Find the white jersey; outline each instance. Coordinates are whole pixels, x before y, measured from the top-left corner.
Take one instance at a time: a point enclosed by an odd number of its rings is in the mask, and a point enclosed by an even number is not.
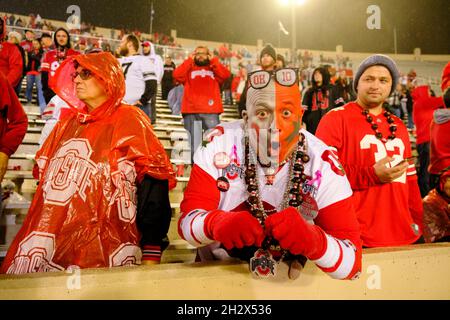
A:
[[[69,105],[56,94],[49,102],[44,110],[42,115],[42,119],[46,121],[45,125],[42,130],[41,135],[39,142],[40,148],[42,146],[49,135],[60,118],[62,113],[71,108]]]
[[[221,192],[219,210],[231,211],[245,201],[248,196],[244,179],[244,171],[240,166],[244,161],[244,151],[242,143],[243,133],[243,120],[222,123],[218,126],[223,128],[223,135],[221,131],[206,148],[198,148],[194,156],[194,162],[215,180],[225,174],[230,182],[230,188],[228,192]],[[304,196],[307,200],[299,207],[305,219],[310,220],[315,218],[319,210],[351,196],[352,192],[350,185],[345,175],[336,174],[330,165],[330,148],[317,138],[302,128],[301,132],[305,135],[308,147],[308,154],[311,160],[305,164],[305,173],[308,178],[307,183],[303,190]],[[283,197],[289,175],[289,166],[285,166],[276,174],[273,185],[267,185],[263,182],[264,174],[262,167],[257,166],[259,173],[262,199],[277,209],[281,209]],[[223,152],[231,156],[234,149],[239,165],[235,167],[230,167],[226,169],[217,169],[212,160],[216,154]],[[210,135],[215,135],[213,130]]]
[[[164,74],[164,64],[162,58],[157,54],[156,54],[154,46],[151,42],[150,44],[150,48],[151,48],[150,54],[146,56],[149,59],[153,65],[155,69],[155,76],[151,78],[157,81],[159,83],[160,83]]]
[[[121,65],[125,76],[126,89],[125,96],[123,100],[126,104],[134,105],[142,96],[145,90],[145,81],[150,80],[156,79],[156,71],[154,66],[147,57],[140,55],[132,55],[134,56],[123,57],[119,59]]]

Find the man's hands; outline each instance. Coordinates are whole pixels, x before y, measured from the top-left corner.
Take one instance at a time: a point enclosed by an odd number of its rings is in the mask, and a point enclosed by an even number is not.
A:
[[[2,181],[7,169],[8,162],[9,158],[5,153],[1,152],[0,153],[0,182]]]
[[[374,164],[375,173],[379,179],[383,183],[390,183],[404,174],[408,168],[409,164],[408,161],[404,160],[395,166],[391,168],[386,167],[386,164],[390,162],[395,159],[389,157],[385,157]]]
[[[326,248],[326,236],[319,226],[309,224],[299,213],[298,210],[292,207],[288,207],[288,208],[268,216],[265,221],[266,229],[266,233],[278,241],[281,247],[288,250],[295,255],[301,254],[312,260],[320,258],[323,254]]]
[[[272,237],[277,240],[282,248],[288,250],[293,254],[301,254],[313,260],[320,258],[326,248],[326,239],[325,234],[319,227],[310,224],[306,222],[295,208],[291,207],[268,216],[265,221],[265,232],[256,218],[246,211],[236,212],[226,212],[218,210],[209,214],[205,222],[205,232],[208,237],[220,242],[224,245],[226,249],[237,248],[241,248],[245,246],[253,246],[261,247],[262,243],[266,236]]]
[[[248,211],[232,212],[227,212],[218,210],[209,214],[205,222],[205,234],[210,238],[220,242],[224,245],[226,249],[237,248],[241,248],[254,245],[260,247],[265,237],[263,228],[255,217],[253,217]]]

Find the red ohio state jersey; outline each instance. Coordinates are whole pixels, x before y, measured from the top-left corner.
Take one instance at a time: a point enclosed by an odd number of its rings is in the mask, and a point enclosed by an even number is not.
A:
[[[404,159],[411,157],[411,148],[407,129],[399,118],[392,116],[397,129],[394,140],[382,141],[376,138],[375,133],[370,124],[362,113],[362,108],[354,101],[344,106],[331,110],[321,121],[315,135],[335,150],[345,170],[354,192],[353,198],[358,220],[361,226],[361,233],[364,246],[371,247],[403,245],[410,244],[416,241],[420,236],[419,226],[421,226],[422,210],[420,195],[418,189],[416,172],[414,164],[410,164],[405,174],[390,183],[381,183],[376,175],[373,167],[376,162],[388,156],[392,157],[394,160],[386,165],[392,167],[398,164]],[[371,114],[374,123],[378,125],[379,132],[386,138],[390,135],[389,125],[383,112],[377,116]]]
[[[58,68],[61,62],[65,60],[67,57],[80,54],[78,51],[72,49],[68,49],[65,53],[62,51],[55,49],[47,52],[44,56],[41,65],[41,71],[50,73],[49,74],[49,78],[54,76],[55,72]]]

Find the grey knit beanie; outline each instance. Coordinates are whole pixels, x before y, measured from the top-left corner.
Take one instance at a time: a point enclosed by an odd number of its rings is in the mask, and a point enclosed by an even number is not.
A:
[[[400,75],[396,63],[391,58],[386,55],[376,54],[369,57],[362,61],[355,75],[353,86],[355,92],[357,92],[357,88],[359,80],[364,71],[368,68],[372,66],[379,65],[386,67],[389,71],[391,75],[392,79],[392,85],[391,89],[390,94],[394,91],[399,80]]]
[[[274,61],[276,61],[277,55],[275,50],[273,46],[269,43],[270,44],[266,44],[266,45],[262,50],[260,54],[260,61],[264,54],[267,54],[272,57]]]

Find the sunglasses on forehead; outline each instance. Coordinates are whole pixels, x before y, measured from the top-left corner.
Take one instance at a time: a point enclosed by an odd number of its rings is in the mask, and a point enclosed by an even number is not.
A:
[[[266,87],[270,82],[273,77],[277,83],[283,86],[289,87],[294,85],[294,84],[298,83],[298,68],[284,68],[271,71],[260,70],[252,72],[248,75],[248,81],[251,87],[255,89],[262,89]]]
[[[92,72],[90,70],[86,69],[83,69],[79,72],[76,71],[71,74],[72,81],[74,81],[79,75],[82,80],[87,80],[92,77]]]

